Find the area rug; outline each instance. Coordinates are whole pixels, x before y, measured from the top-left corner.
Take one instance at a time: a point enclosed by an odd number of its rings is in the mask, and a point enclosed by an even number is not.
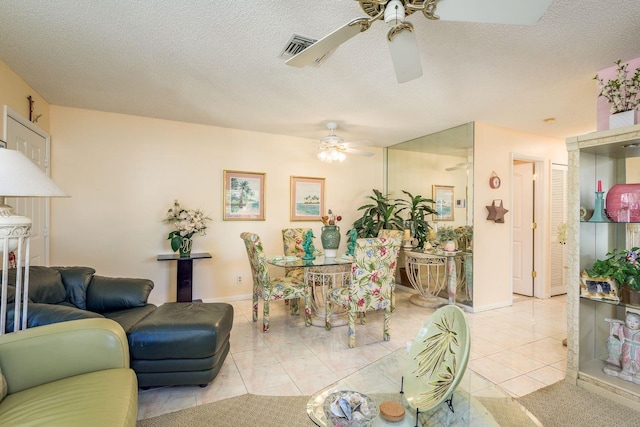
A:
[[[521,405],[513,405],[514,399],[479,397],[475,398],[486,410],[489,415],[486,425],[497,425],[505,427],[533,427],[538,426],[555,427],[593,426],[637,427],[640,423],[640,412],[580,388],[565,381],[561,381],[515,400]],[[247,394],[139,421],[136,427],[205,427],[218,426],[241,427],[276,427],[289,426],[302,427],[315,425],[309,418],[306,411],[308,396],[265,396]],[[378,402],[392,395],[382,395],[371,394],[372,398]],[[479,420],[467,421],[460,425],[477,425]],[[527,411],[531,412],[539,421],[532,421],[527,415]],[[430,422],[429,427],[435,425]]]
[[[299,396],[281,397],[246,394],[243,395],[139,421],[136,427],[206,427],[210,426],[255,427],[274,427],[289,426],[302,427],[315,425],[309,418],[306,411],[309,396]],[[498,411],[502,420],[518,427],[535,427],[539,424],[532,423],[518,405],[514,405],[512,399],[496,399],[486,398],[481,407],[473,398],[471,404],[471,411],[464,409],[470,406],[468,395],[455,393],[454,398],[455,413],[451,412],[445,404],[440,408],[420,416],[422,423],[430,427],[439,427],[455,425],[481,427],[493,427],[499,425],[490,411]],[[391,394],[371,394],[370,397],[378,404],[385,400],[398,400],[401,396],[397,393]]]
[[[545,427],[594,426],[636,427],[640,425],[640,404],[637,412],[628,407],[609,399],[588,391],[566,381],[559,382],[517,399],[519,403],[528,409]]]
[[[290,396],[286,397],[274,396],[262,396],[249,394],[227,399],[143,420],[138,421],[137,427],[199,427],[222,426],[254,427],[315,426],[308,416],[305,409],[309,396]]]

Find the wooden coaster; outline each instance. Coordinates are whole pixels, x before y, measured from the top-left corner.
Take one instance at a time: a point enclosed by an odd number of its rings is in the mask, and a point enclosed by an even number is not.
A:
[[[390,401],[384,401],[379,405],[380,415],[385,420],[393,422],[401,421],[405,415],[405,410],[401,403]]]

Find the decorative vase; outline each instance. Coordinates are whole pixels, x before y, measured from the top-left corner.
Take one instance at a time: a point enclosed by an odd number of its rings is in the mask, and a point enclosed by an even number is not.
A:
[[[640,184],[616,184],[607,192],[606,201],[606,213],[609,218],[615,222],[640,222]]]
[[[443,246],[443,250],[449,252],[454,252],[456,247],[456,245],[454,241],[452,240],[448,240]]]
[[[324,251],[325,257],[330,258],[336,257],[340,241],[340,230],[339,226],[333,225],[328,225],[321,228],[321,238],[322,246]]]
[[[640,291],[631,288],[626,285],[622,287],[621,295],[621,301],[626,304],[640,307]]]
[[[594,211],[592,216],[589,220],[589,222],[609,222],[609,220],[604,213],[604,201],[603,196],[604,192],[600,191],[596,191],[595,194],[596,195],[594,207]]]
[[[180,257],[190,257],[192,245],[192,240],[189,238],[183,238],[182,241],[181,245],[179,249],[179,253]]]
[[[622,112],[609,115],[609,129],[613,129],[620,128],[628,126],[636,125],[636,110],[630,110]]]

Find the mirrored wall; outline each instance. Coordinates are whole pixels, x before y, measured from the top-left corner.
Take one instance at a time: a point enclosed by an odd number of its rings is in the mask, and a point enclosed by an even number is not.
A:
[[[436,301],[441,304],[441,298],[450,299],[454,287],[456,303],[473,306],[473,259],[472,255],[473,207],[473,170],[474,124],[469,123],[401,143],[387,148],[387,192],[391,198],[403,198],[402,190],[434,200],[433,208],[439,213],[432,216],[430,223],[433,229],[430,241],[422,248],[406,248],[400,264],[401,272],[398,278],[403,285],[413,287],[419,294],[411,298],[413,303],[428,306]],[[456,251],[445,251],[445,239],[455,235]],[[405,270],[406,255],[411,255],[411,271]],[[447,268],[455,265],[455,274],[447,274]]]

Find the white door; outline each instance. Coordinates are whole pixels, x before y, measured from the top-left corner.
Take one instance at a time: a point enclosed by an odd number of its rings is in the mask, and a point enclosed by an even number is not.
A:
[[[35,163],[48,175],[49,135],[38,127],[9,108],[5,107],[5,139],[7,143],[7,148],[18,150],[23,153]],[[18,214],[26,216],[32,219],[32,224],[30,246],[30,265],[48,265],[48,244],[49,198],[7,198],[6,203],[14,208]]]
[[[553,164],[551,171],[551,221],[550,252],[551,256],[550,267],[550,278],[551,282],[550,291],[551,296],[563,294],[567,293],[566,275],[567,265],[567,257],[566,242],[559,242],[559,228],[563,223],[566,228],[567,215],[566,211],[567,197],[567,166],[563,165]]]
[[[533,297],[533,288],[534,280],[532,275],[534,265],[533,258],[534,252],[532,223],[534,222],[533,185],[534,164],[529,162],[514,161],[513,170],[513,213],[513,271],[512,284],[514,293]]]

